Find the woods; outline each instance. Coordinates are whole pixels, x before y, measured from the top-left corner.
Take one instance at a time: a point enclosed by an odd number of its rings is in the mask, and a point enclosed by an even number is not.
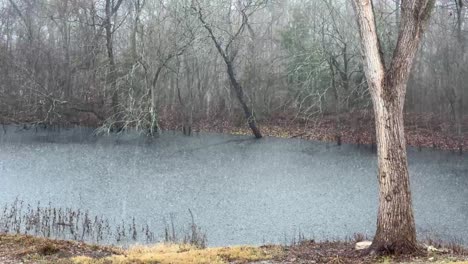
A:
[[[74,0],[0,1],[1,61],[1,91],[0,108],[3,123],[54,124],[68,125],[72,124],[98,126],[102,132],[136,129],[142,133],[154,135],[161,129],[184,128],[188,131],[201,122],[227,122],[251,128],[254,135],[261,136],[259,123],[274,122],[283,116],[296,123],[316,122],[317,118],[334,119],[332,136],[339,138],[349,133],[347,122],[352,120],[352,130],[361,128],[360,119],[372,118],[372,101],[361,60],[358,30],[353,22],[355,14],[349,1],[214,1]],[[415,64],[408,81],[405,114],[417,117],[407,120],[410,128],[426,131],[436,137],[435,133],[458,140],[459,149],[463,149],[466,126],[465,57],[463,53],[466,40],[464,36],[466,6],[463,1],[445,0],[436,3],[426,36],[415,56]],[[394,1],[379,0],[374,3],[375,17],[381,43],[382,58],[389,62],[397,42],[398,26],[403,17]],[[448,124],[440,125],[436,120],[446,120]]]
[[[126,155],[116,160],[101,147],[97,152],[108,167],[95,171],[99,175],[106,171],[110,182],[112,169],[119,172],[131,168],[128,174],[148,176],[138,188],[145,188],[161,170],[161,182],[178,179],[158,191],[167,195],[178,192],[179,186],[173,186],[209,174],[211,178],[198,192],[216,180],[237,179],[247,163],[253,162],[244,180],[259,180],[229,193],[255,200],[244,192],[259,183],[262,175],[272,176],[275,186],[265,185],[264,189],[274,192],[287,185],[298,194],[287,201],[305,197],[321,200],[326,194],[322,191],[346,182],[347,173],[358,179],[351,169],[368,167],[352,164],[358,161],[369,165],[377,151],[379,197],[376,230],[368,254],[420,254],[408,163],[408,146],[417,147],[416,153],[423,152],[422,147],[450,150],[456,154],[449,172],[441,171],[459,187],[458,175],[465,174],[464,157],[468,144],[468,119],[467,0],[125,0],[0,0],[0,120],[6,140],[22,140],[6,134],[34,129],[53,127],[78,127],[79,143],[91,129],[93,135],[117,136],[115,146],[133,132],[144,135],[145,144],[167,144],[157,150],[127,150],[133,165],[118,167],[130,160]],[[190,138],[199,131],[251,135],[257,139],[270,136],[330,141],[334,144],[305,147],[302,141],[293,147],[272,143],[273,148],[252,148],[241,139],[223,141],[223,135],[209,134]],[[330,161],[347,165],[345,169],[335,164],[323,172],[335,183],[322,182],[322,178],[314,178],[316,185],[309,186],[310,180],[305,178]],[[63,143],[60,135],[42,134],[26,141],[42,140],[46,143]],[[301,170],[295,187],[281,177]],[[356,197],[345,188],[336,197],[351,201]],[[217,151],[203,152],[209,147],[224,146],[234,142],[238,145]],[[181,136],[165,137],[163,131],[182,131]],[[318,188],[319,196],[309,196],[305,187]],[[197,192],[191,184],[181,196]],[[361,145],[369,145],[372,151],[361,154]],[[88,168],[95,159],[85,159],[82,163]],[[428,159],[420,163],[429,168],[433,160]],[[217,188],[224,188],[232,183],[218,182]],[[24,157],[11,148],[11,157]],[[145,164],[137,157],[149,153]],[[70,158],[50,167],[68,164]],[[178,174],[172,172],[185,166],[190,166]],[[128,180],[124,178],[120,186],[127,188]],[[459,191],[461,202],[465,200],[465,192]],[[194,159],[191,154],[198,151],[203,153]],[[38,148],[31,148],[35,160]],[[356,148],[349,152],[344,143]],[[98,177],[81,178],[92,182]],[[465,211],[464,203],[455,209]],[[95,152],[85,146],[83,152]],[[97,137],[86,142],[98,143]],[[275,192],[267,202],[277,198]],[[256,139],[255,144],[268,144]],[[195,200],[187,196],[188,204]]]

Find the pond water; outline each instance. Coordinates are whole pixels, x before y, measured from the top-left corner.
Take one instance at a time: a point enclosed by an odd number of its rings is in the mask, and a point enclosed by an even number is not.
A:
[[[173,132],[165,132],[159,138],[150,139],[134,134],[95,137],[91,129],[81,128],[54,130],[26,130],[15,127],[6,127],[0,133],[0,204],[9,204],[17,198],[33,205],[39,202],[63,208],[68,207],[89,210],[90,215],[99,215],[117,222],[135,218],[139,225],[148,224],[158,235],[162,235],[168,219],[173,218],[177,229],[190,221],[189,208],[193,213],[196,224],[206,233],[209,246],[275,243],[288,242],[300,233],[312,239],[343,239],[357,233],[372,235],[375,229],[378,198],[377,194],[376,155],[367,147],[296,140],[268,138],[256,140],[249,137],[214,134],[200,134],[188,138]],[[444,239],[468,242],[468,156],[442,151],[409,149],[409,158],[416,222],[420,238],[435,236]]]

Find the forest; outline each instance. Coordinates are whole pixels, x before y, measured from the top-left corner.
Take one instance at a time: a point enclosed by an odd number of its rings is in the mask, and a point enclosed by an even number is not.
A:
[[[162,129],[194,131],[233,131],[232,127],[243,128],[254,121],[265,127],[266,134],[310,137],[314,139],[337,140],[355,143],[374,143],[373,112],[360,53],[359,37],[352,8],[348,1],[278,1],[256,1],[128,0],[3,0],[0,4],[0,23],[1,93],[0,104],[1,122],[40,125],[83,125],[97,127],[103,132],[132,128],[152,136]],[[468,93],[466,89],[466,8],[461,0],[443,0],[436,3],[430,24],[417,55],[408,86],[404,111],[409,145],[466,150],[466,120]],[[374,5],[384,57],[390,59],[397,40],[400,17],[399,0],[379,0]]]
[[[468,103],[467,0],[0,0],[0,204],[0,263],[224,263],[269,263],[453,263],[468,260],[468,204]]]

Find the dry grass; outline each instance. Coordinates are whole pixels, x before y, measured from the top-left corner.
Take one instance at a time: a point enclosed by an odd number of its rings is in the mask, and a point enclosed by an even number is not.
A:
[[[72,259],[75,264],[100,264],[113,263],[120,264],[135,263],[148,264],[152,263],[169,264],[207,264],[242,263],[247,263],[264,260],[269,260],[280,255],[282,251],[280,247],[272,247],[264,248],[244,246],[238,247],[213,248],[203,249],[199,249],[195,247],[187,245],[165,244],[162,244],[150,247],[135,247],[128,250],[122,255],[115,255],[100,259],[94,259],[87,257],[76,257]]]
[[[35,263],[50,264],[54,263],[69,264],[99,264],[116,263],[120,264],[129,263],[137,263],[141,264],[158,263],[164,264],[167,263],[176,264],[180,263],[195,264],[214,263],[212,264],[233,263],[247,263],[264,260],[269,260],[280,256],[282,252],[281,247],[257,247],[245,246],[233,247],[200,249],[194,246],[189,245],[167,244],[160,244],[152,246],[136,246],[126,250],[115,248],[95,246],[76,242],[53,240],[29,236],[11,235],[0,235],[0,263]]]
[[[257,247],[245,246],[233,247],[200,249],[194,246],[189,245],[169,244],[160,244],[152,246],[136,246],[126,250],[115,248],[84,244],[76,242],[53,240],[29,236],[13,235],[0,235],[0,263],[5,264],[16,263],[65,264],[124,264],[128,263],[145,264],[159,263],[162,264],[201,264],[248,263],[280,257],[282,253],[282,248],[278,246],[264,247]]]
[[[61,263],[68,258],[79,255],[97,258],[101,258],[115,254],[120,254],[121,250],[116,248],[91,245],[77,242],[54,240],[30,236],[18,235],[0,235],[0,263]]]

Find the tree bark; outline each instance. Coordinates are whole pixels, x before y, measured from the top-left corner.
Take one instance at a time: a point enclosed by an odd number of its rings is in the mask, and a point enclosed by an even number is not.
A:
[[[406,148],[406,143],[404,135],[403,112],[403,102],[399,100],[388,100],[382,92],[373,100],[376,124],[376,131],[379,171],[378,169],[379,192],[379,207],[377,225],[377,231],[371,248],[378,252],[393,253],[409,253],[417,250],[417,244],[414,218],[413,214]],[[403,90],[402,86],[398,87],[388,87],[386,88]],[[382,91],[384,87],[377,89]]]
[[[378,153],[379,208],[377,223],[377,229],[370,252],[403,254],[416,252],[418,250],[414,217],[413,212],[404,132],[403,111],[407,84],[414,59],[425,28],[434,4],[434,0],[408,0],[403,2],[401,8],[401,19],[398,40],[390,65],[387,70],[381,49],[371,0],[354,0],[353,4],[360,33],[366,76],[374,108],[375,116]]]

